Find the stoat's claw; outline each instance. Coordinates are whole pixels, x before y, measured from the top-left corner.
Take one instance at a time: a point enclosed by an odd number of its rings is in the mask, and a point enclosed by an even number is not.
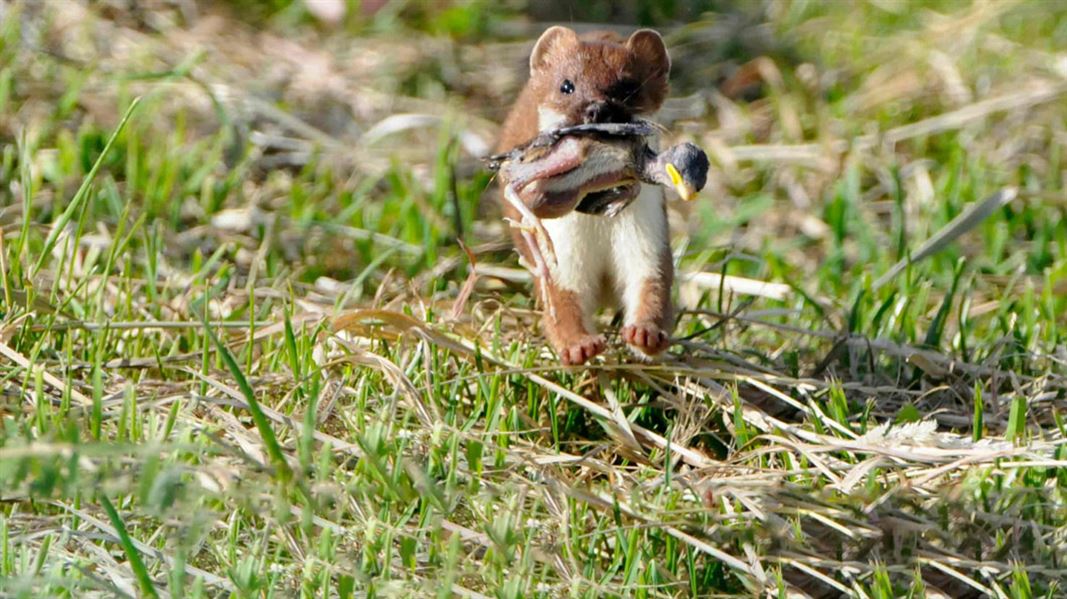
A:
[[[605,341],[603,337],[599,335],[587,335],[568,345],[559,351],[560,357],[564,365],[579,365],[586,362],[602,352],[605,347]]]
[[[655,323],[647,322],[640,322],[624,326],[620,331],[620,336],[629,346],[649,356],[658,354],[666,349],[670,344],[669,335]]]

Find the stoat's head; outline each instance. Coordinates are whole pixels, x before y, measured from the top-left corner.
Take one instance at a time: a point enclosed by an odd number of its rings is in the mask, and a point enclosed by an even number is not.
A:
[[[530,84],[538,101],[539,129],[543,131],[584,123],[627,122],[635,116],[652,113],[659,109],[667,95],[670,60],[662,39],[657,32],[647,29],[637,31],[624,41],[610,34],[581,38],[570,28],[556,26],[547,30],[536,43],[530,58]]]

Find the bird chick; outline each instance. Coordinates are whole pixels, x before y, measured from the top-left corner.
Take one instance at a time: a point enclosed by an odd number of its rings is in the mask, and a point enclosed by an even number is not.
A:
[[[540,218],[556,218],[574,209],[581,213],[615,216],[636,198],[640,181],[673,189],[683,200],[690,201],[706,184],[709,163],[706,154],[692,143],[678,144],[658,153],[651,149],[645,137],[650,129],[645,127],[629,127],[635,134],[618,134],[612,125],[584,125],[554,131],[537,138],[532,143],[508,153],[490,157],[491,165],[501,169],[502,177],[513,185],[526,205]],[[602,131],[609,131],[608,135],[595,135]]]

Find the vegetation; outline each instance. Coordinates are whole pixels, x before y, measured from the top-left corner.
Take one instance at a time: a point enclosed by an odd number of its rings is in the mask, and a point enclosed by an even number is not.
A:
[[[0,9],[0,596],[625,596],[792,595],[1053,597],[1064,593],[1067,515],[1067,6],[1062,2],[673,2],[638,2],[626,15],[586,2],[573,20],[623,18],[662,28],[674,55],[674,96],[659,118],[675,136],[701,143],[713,160],[712,181],[695,204],[672,207],[683,306],[670,355],[659,364],[634,363],[618,342],[590,368],[561,368],[536,331],[537,315],[479,160],[522,81],[525,52],[552,13],[524,12],[519,3],[349,3],[346,17],[330,26],[291,2],[16,2]]]

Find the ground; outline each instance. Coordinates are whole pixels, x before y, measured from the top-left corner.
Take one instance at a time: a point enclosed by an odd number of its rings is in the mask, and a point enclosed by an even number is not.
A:
[[[657,2],[567,4],[350,2],[340,21],[297,2],[55,1],[0,3],[0,597],[71,596],[815,596],[1060,596],[1067,567],[1067,28],[1067,3],[1050,2]],[[663,31],[674,60],[672,99],[657,118],[675,139],[699,143],[712,159],[711,181],[695,203],[671,203],[680,313],[669,353],[660,363],[634,363],[605,312],[609,349],[588,368],[563,368],[539,335],[529,280],[510,248],[488,172],[480,162],[522,81],[525,56],[540,30],[560,22],[649,24]]]

